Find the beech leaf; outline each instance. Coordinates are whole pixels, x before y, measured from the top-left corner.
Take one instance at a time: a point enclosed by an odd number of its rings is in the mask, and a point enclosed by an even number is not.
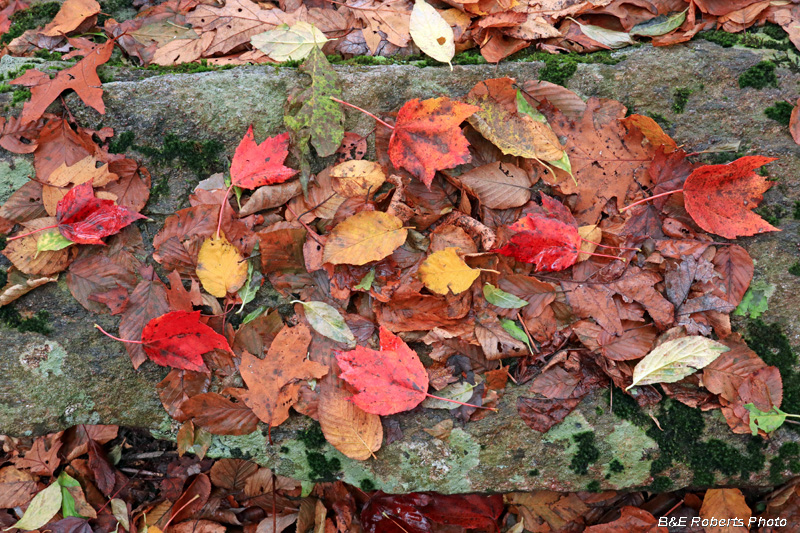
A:
[[[480,275],[480,270],[469,267],[462,258],[458,256],[456,247],[449,247],[435,252],[426,258],[419,268],[419,278],[428,289],[437,294],[445,295],[451,293],[458,294],[469,289],[472,284]]]
[[[355,346],[356,342],[354,335],[340,313],[332,306],[323,302],[316,301],[306,302],[296,300],[291,302],[303,305],[306,317],[309,323],[318,333],[335,341],[340,342],[349,346]]]
[[[639,386],[658,383],[671,383],[676,382],[711,363],[721,354],[729,350],[727,346],[705,337],[694,335],[668,341],[660,345],[638,362],[633,372],[633,382],[626,390],[638,385]]]
[[[609,48],[615,49],[635,44],[635,42],[628,33],[612,30],[598,26],[581,23],[569,17],[568,18],[580,26],[582,32],[591,39]]]
[[[252,45],[266,54],[272,59],[279,62],[294,60],[302,60],[310,54],[313,48],[322,46],[328,40],[322,32],[313,25],[305,21],[299,21],[291,26],[283,24],[274,29],[255,35],[251,39]]]
[[[629,35],[634,36],[647,36],[652,37],[664,35],[676,29],[682,25],[686,19],[688,9],[668,16],[663,15],[638,24],[630,30]]]
[[[438,61],[452,65],[450,62],[455,54],[454,32],[449,23],[439,14],[437,10],[423,0],[416,0],[410,16],[409,31],[414,43],[425,53]]]
[[[380,341],[380,352],[360,345],[350,352],[337,352],[336,359],[342,371],[340,378],[346,381],[359,392],[351,398],[358,407],[367,412],[383,416],[413,409],[425,399],[428,386],[428,375],[418,356],[405,342],[381,325],[379,333]]]
[[[394,215],[377,211],[362,211],[346,219],[337,225],[328,236],[323,253],[323,263],[340,264],[363,265],[369,262],[383,259],[404,243],[408,233],[400,219]]]
[[[383,438],[383,429],[379,415],[365,412],[349,400],[350,395],[341,389],[333,386],[323,386],[319,401],[318,414],[320,426],[326,439],[332,446],[351,459],[365,460],[372,456],[381,446]]]

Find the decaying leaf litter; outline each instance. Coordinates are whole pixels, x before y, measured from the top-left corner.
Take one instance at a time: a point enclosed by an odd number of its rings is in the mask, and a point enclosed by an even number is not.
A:
[[[282,59],[301,59],[312,84],[287,105],[286,132],[256,144],[252,128],[244,134],[222,188],[195,189],[188,207],[169,217],[155,238],[152,267],[135,224],[149,197],[150,175],[134,161],[106,150],[112,131],[91,131],[45,110],[65,90],[74,89],[85,103],[103,112],[102,93],[95,71],[116,46],[145,63],[179,48],[149,43],[149,53],[131,34],[152,21],[190,20],[213,7],[188,3],[153,10],[124,29],[111,20],[106,42],[69,40],[82,61],[52,79],[31,69],[15,82],[33,89],[20,117],[4,119],[1,145],[16,153],[33,153],[37,176],[0,207],[0,226],[10,235],[4,254],[13,264],[13,285],[2,290],[6,303],[66,270],[67,286],[89,311],[121,315],[119,333],[136,367],[148,360],[174,368],[158,387],[165,408],[179,423],[188,448],[202,443],[207,433],[244,434],[254,431],[259,420],[272,427],[286,420],[290,408],[318,419],[329,442],[347,456],[363,460],[379,457],[383,431],[378,416],[416,408],[457,408],[461,421],[489,416],[504,392],[478,383],[510,361],[512,377],[531,390],[517,408],[530,427],[543,432],[564,418],[590,390],[613,383],[644,407],[655,406],[664,394],[693,407],[720,409],[733,432],[767,435],[794,414],[781,412],[782,385],[779,373],[759,359],[730,328],[729,313],[739,304],[752,278],[753,265],[745,249],[702,232],[729,238],[776,230],[752,212],[771,183],[754,171],[772,159],[751,155],[727,165],[698,165],[648,117],[630,115],[619,102],[581,98],[558,86],[547,87],[548,98],[535,97],[544,82],[500,78],[479,83],[462,101],[444,97],[406,102],[393,116],[376,117],[377,162],[356,151],[312,177],[304,157],[311,148],[323,156],[369,132],[343,132],[343,116],[359,103],[341,101],[335,73],[322,53],[318,27],[300,24],[276,30],[295,37],[295,49],[269,48]],[[248,314],[237,329],[227,318],[252,300],[251,282],[256,270],[283,294],[295,299],[296,316],[286,321],[274,310]],[[179,47],[217,54],[250,41],[221,27],[208,27]],[[97,11],[69,0],[45,36],[56,37],[93,24]],[[562,22],[579,47],[610,46],[621,37],[574,20],[580,8]],[[408,29],[416,45],[433,57],[447,62],[449,34],[428,40],[443,25]],[[469,384],[447,361],[463,353],[477,377]],[[264,28],[280,11],[256,9],[250,30]],[[792,15],[765,5],[747,24]],[[463,406],[423,401],[430,390]],[[267,60],[251,50],[230,61]],[[426,352],[434,364],[424,368],[414,351]],[[226,378],[239,373],[241,385],[221,387]],[[759,372],[739,368],[742,352]],[[669,32],[687,23],[672,15]],[[540,180],[551,194],[531,192]],[[690,7],[696,30],[698,1]],[[435,9],[420,1],[414,9]],[[386,376],[375,365],[393,368]]]

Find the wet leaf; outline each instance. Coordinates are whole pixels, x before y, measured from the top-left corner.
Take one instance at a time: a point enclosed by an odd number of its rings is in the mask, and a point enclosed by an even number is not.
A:
[[[657,383],[671,383],[676,382],[711,363],[724,352],[730,350],[727,346],[707,338],[699,336],[688,336],[665,342],[657,347],[640,361],[633,370],[633,383],[627,388]]]

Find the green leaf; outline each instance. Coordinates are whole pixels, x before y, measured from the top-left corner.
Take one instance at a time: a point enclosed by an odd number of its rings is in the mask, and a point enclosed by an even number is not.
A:
[[[711,363],[724,352],[730,350],[727,346],[705,337],[695,335],[684,337],[666,342],[658,346],[638,362],[633,372],[633,382],[626,390],[636,386],[659,383],[672,383],[678,381]]]
[[[304,302],[296,300],[290,303],[301,303],[304,307],[306,317],[309,323],[318,333],[335,341],[343,343],[352,348],[356,346],[356,340],[352,332],[342,316],[335,308],[323,302],[314,301],[310,302]]]
[[[578,183],[572,171],[571,164],[569,157],[566,151],[564,151],[562,158],[556,161],[550,161],[549,164],[568,173],[576,184]]]
[[[353,289],[358,289],[366,291],[370,290],[375,278],[375,270],[373,267],[362,279]]]
[[[540,122],[547,123],[546,117],[533,107],[524,97],[522,91],[518,89],[516,95],[516,102],[518,111],[525,114],[529,116],[534,120]]]
[[[593,25],[583,24],[570,17],[566,17],[580,26],[582,32],[591,39],[613,49],[620,48],[630,45],[635,44],[635,42],[628,33],[616,31]]]
[[[750,285],[748,289],[739,305],[735,310],[733,314],[739,316],[748,316],[751,318],[758,318],[763,313],[768,310],[768,300],[776,290],[776,286],[762,280],[760,280]]]
[[[54,482],[35,496],[21,519],[11,527],[13,527],[24,530],[37,530],[43,526],[52,519],[61,508],[62,502],[62,488],[58,482]]]
[[[764,412],[755,407],[754,403],[749,403],[744,406],[750,413],[750,428],[753,435],[757,435],[759,429],[769,433],[780,427],[785,421],[787,417],[787,413],[774,406],[769,412]]]
[[[637,25],[633,27],[629,33],[632,36],[647,36],[652,37],[664,35],[676,29],[682,25],[686,18],[688,9],[681,12],[673,14],[669,16],[663,15]]]
[[[300,21],[291,26],[283,24],[271,30],[255,35],[251,39],[252,45],[266,54],[272,59],[279,62],[290,60],[301,60],[307,57],[314,49],[318,49],[328,40],[322,32],[314,26],[304,21]]]
[[[249,313],[244,317],[242,321],[242,325],[249,323],[257,318],[267,310],[267,306],[260,306]]]
[[[256,271],[252,261],[248,261],[248,267],[247,280],[240,290],[239,288],[238,294],[242,301],[241,307],[237,312],[237,314],[241,314],[245,305],[251,302],[255,297],[260,288],[263,277],[260,273],[260,271]]]
[[[75,243],[65,237],[56,229],[52,229],[41,232],[38,236],[37,243],[37,253],[43,251],[57,251],[68,247]]]
[[[506,309],[519,309],[529,304],[529,302],[519,298],[514,295],[500,289],[489,283],[486,283],[483,288],[483,292],[484,296],[488,302],[498,307]]]
[[[531,354],[533,354],[533,349],[530,340],[524,330],[519,327],[513,320],[502,318],[499,320],[504,330],[515,339],[526,344]]]
[[[339,104],[333,101],[331,97],[341,98],[342,95],[337,74],[320,50],[316,47],[299,68],[300,72],[308,74],[311,78],[311,85],[290,99],[284,118],[284,122],[290,132],[294,156],[300,161],[302,183],[305,192],[310,174],[310,143],[320,157],[331,156],[339,147],[344,136],[344,114]]]
[[[62,472],[57,479],[57,483],[60,485],[62,494],[62,506],[61,504],[62,514],[65,517],[76,517],[85,518],[78,513],[75,508],[75,498],[68,492],[68,487],[80,487],[79,482],[70,476],[66,472]]]

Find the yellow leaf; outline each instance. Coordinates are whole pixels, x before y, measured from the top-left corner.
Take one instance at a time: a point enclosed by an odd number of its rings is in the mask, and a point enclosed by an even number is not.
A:
[[[383,212],[371,211],[363,211],[354,215],[337,225],[329,235],[324,248],[323,263],[338,264],[362,265],[385,258],[406,241],[407,231],[398,217]]]
[[[352,160],[339,164],[332,168],[330,172],[331,176],[338,179],[338,183],[334,182],[333,186],[337,193],[347,198],[354,197],[363,197],[369,193],[373,193],[384,183],[386,176],[379,164],[371,161],[361,160]]]
[[[66,187],[70,184],[78,185],[91,180],[94,187],[101,187],[111,182],[119,179],[118,175],[108,171],[108,163],[98,167],[96,165],[98,161],[92,156],[88,156],[69,167],[65,162],[52,172],[48,178],[48,183],[53,186],[60,187]]]
[[[455,247],[449,247],[431,254],[419,267],[419,278],[428,289],[435,293],[445,295],[450,291],[454,294],[458,294],[467,290],[480,275],[480,270],[469,267],[458,255]]]
[[[602,230],[596,225],[586,225],[578,228],[578,234],[583,239],[580,244],[580,249],[581,253],[578,254],[577,262],[585,261],[590,257],[590,253],[594,252],[597,248],[597,245],[591,243],[600,243],[602,236]]]
[[[320,396],[318,412],[319,420],[322,431],[327,441],[344,455],[354,460],[366,460],[375,453],[381,447],[383,436],[382,426],[380,416],[363,411],[349,399],[352,395],[338,388],[332,387],[324,387]]]
[[[196,273],[201,282],[204,289],[210,294],[219,298],[225,297],[229,293],[235,292],[245,283],[247,276],[247,263],[239,252],[225,237],[221,236],[208,238],[203,243],[198,254],[198,262]]]
[[[412,10],[409,25],[409,32],[415,44],[425,53],[434,59],[449,64],[455,54],[454,35],[452,28],[437,11],[423,0],[417,0]]]

